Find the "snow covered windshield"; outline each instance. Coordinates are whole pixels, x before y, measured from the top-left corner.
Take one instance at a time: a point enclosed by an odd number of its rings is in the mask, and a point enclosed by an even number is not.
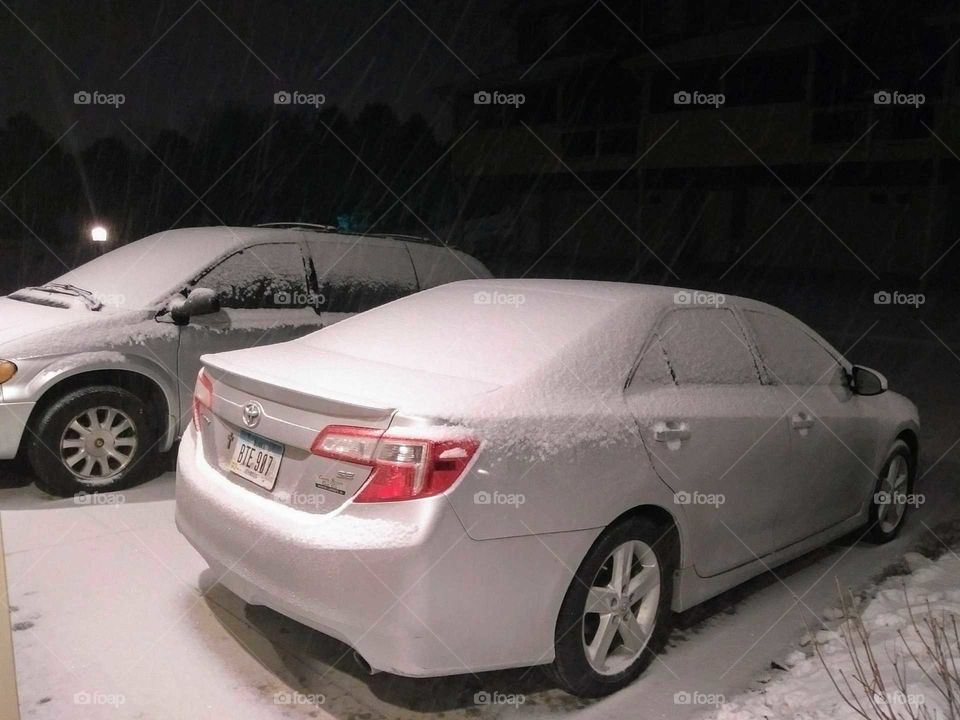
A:
[[[106,307],[134,309],[153,307],[193,278],[202,270],[239,243],[238,235],[227,228],[194,228],[156,234],[122,246],[78,267],[55,279],[51,283],[74,286],[87,292]]]
[[[413,295],[336,324],[300,340],[313,348],[423,371],[474,379],[497,385],[509,384],[553,359],[562,349],[607,319],[622,304],[614,299],[543,289],[518,291],[508,283],[466,281],[443,286]]]

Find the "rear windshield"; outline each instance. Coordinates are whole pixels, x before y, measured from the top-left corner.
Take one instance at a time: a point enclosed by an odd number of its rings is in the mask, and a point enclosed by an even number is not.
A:
[[[445,286],[416,294],[333,325],[300,341],[314,348],[418,370],[479,380],[498,385],[508,384],[532,371],[554,357],[566,346],[607,318],[618,305],[614,301],[567,293],[541,290],[519,292],[516,288],[470,283]]]

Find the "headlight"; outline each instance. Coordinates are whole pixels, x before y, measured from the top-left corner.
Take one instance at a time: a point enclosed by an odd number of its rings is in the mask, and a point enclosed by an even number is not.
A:
[[[14,377],[18,369],[15,363],[7,360],[0,360],[0,384],[2,384]]]

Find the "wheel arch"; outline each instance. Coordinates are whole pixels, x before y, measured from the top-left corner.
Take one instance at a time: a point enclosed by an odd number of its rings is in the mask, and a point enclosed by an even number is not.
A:
[[[688,559],[685,556],[686,546],[682,524],[678,516],[661,505],[652,503],[644,503],[633,507],[622,513],[611,521],[607,528],[628,519],[638,517],[649,519],[661,527],[665,528],[665,535],[668,527],[675,533],[678,553],[676,560],[678,564],[676,569],[684,568]]]
[[[137,359],[133,361],[126,359],[124,363],[85,363],[81,357],[70,357],[70,364],[61,362],[46,369],[31,382],[31,395],[38,398],[27,422],[27,427],[35,428],[39,418],[46,408],[64,394],[73,390],[94,385],[109,385],[123,388],[144,399],[161,438],[158,449],[166,452],[172,445],[177,435],[176,410],[179,399],[175,389],[170,387],[164,370],[152,367],[149,361]]]
[[[918,433],[914,427],[906,427],[899,430],[894,440],[901,440],[905,442],[911,451],[912,461],[912,466],[911,471],[915,477],[919,463],[919,438]]]

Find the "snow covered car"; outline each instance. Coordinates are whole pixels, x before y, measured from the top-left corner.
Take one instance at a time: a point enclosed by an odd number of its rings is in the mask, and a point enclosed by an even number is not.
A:
[[[756,301],[651,286],[581,281],[460,281],[402,299],[289,343],[205,356],[194,394],[194,421],[179,448],[176,523],[226,586],[249,603],[266,605],[351,645],[370,668],[410,676],[432,676],[548,664],[563,687],[580,696],[598,696],[620,689],[636,677],[664,645],[672,615],[859,527],[880,542],[894,537],[902,523],[917,465],[919,418],[914,404],[890,390],[881,374],[850,363],[818,334],[783,311]]]
[[[411,238],[350,235],[327,230],[283,224],[279,227],[179,229],[153,235],[113,250],[42,286],[24,288],[0,299],[0,459],[28,457],[40,488],[60,495],[120,489],[148,470],[151,453],[169,449],[189,422],[192,392],[201,354],[290,340],[356,313],[425,288],[453,280],[491,276],[483,265],[468,255]]]

